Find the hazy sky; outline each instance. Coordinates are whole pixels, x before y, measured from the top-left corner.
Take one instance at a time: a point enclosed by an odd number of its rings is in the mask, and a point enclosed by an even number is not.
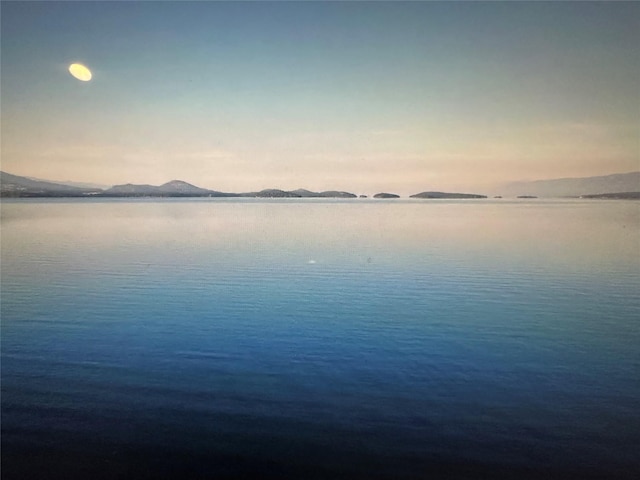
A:
[[[608,174],[640,169],[640,2],[479,2],[226,3],[218,2],[1,2],[2,171],[47,179],[103,183],[162,183],[176,178],[221,191],[244,191],[265,188],[342,189],[362,194],[385,190],[406,195],[426,190],[485,190],[502,181]],[[66,69],[73,62],[85,63],[94,73],[91,82],[78,82]]]

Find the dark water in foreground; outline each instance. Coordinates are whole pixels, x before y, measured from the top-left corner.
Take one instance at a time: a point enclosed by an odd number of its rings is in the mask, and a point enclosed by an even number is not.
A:
[[[2,478],[368,478],[639,478],[640,458],[640,203],[599,201],[297,201],[207,200],[73,201],[15,201],[2,203]]]

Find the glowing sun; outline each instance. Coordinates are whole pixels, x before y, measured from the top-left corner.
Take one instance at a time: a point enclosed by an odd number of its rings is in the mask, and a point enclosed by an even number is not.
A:
[[[69,66],[69,73],[77,79],[85,82],[90,81],[92,77],[92,73],[87,67],[83,65],[78,63],[74,63]]]

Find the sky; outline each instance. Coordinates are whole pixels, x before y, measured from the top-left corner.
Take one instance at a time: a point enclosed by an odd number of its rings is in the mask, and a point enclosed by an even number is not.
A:
[[[14,174],[58,181],[68,180],[103,184],[142,183],[159,184],[176,179],[219,191],[253,191],[265,188],[327,190],[331,189],[370,194],[383,191],[406,195],[429,190],[485,192],[504,182],[565,177],[582,177],[640,170],[640,2],[41,2],[1,2],[1,170]],[[68,66],[78,61],[92,70],[93,80],[84,83],[69,75]]]

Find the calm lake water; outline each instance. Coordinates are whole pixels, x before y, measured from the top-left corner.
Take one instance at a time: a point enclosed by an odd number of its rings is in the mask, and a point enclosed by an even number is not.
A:
[[[2,478],[297,478],[301,479],[518,478],[639,478],[640,462],[640,202],[524,200],[435,201],[192,199],[91,200],[2,201],[1,313],[2,317]]]

